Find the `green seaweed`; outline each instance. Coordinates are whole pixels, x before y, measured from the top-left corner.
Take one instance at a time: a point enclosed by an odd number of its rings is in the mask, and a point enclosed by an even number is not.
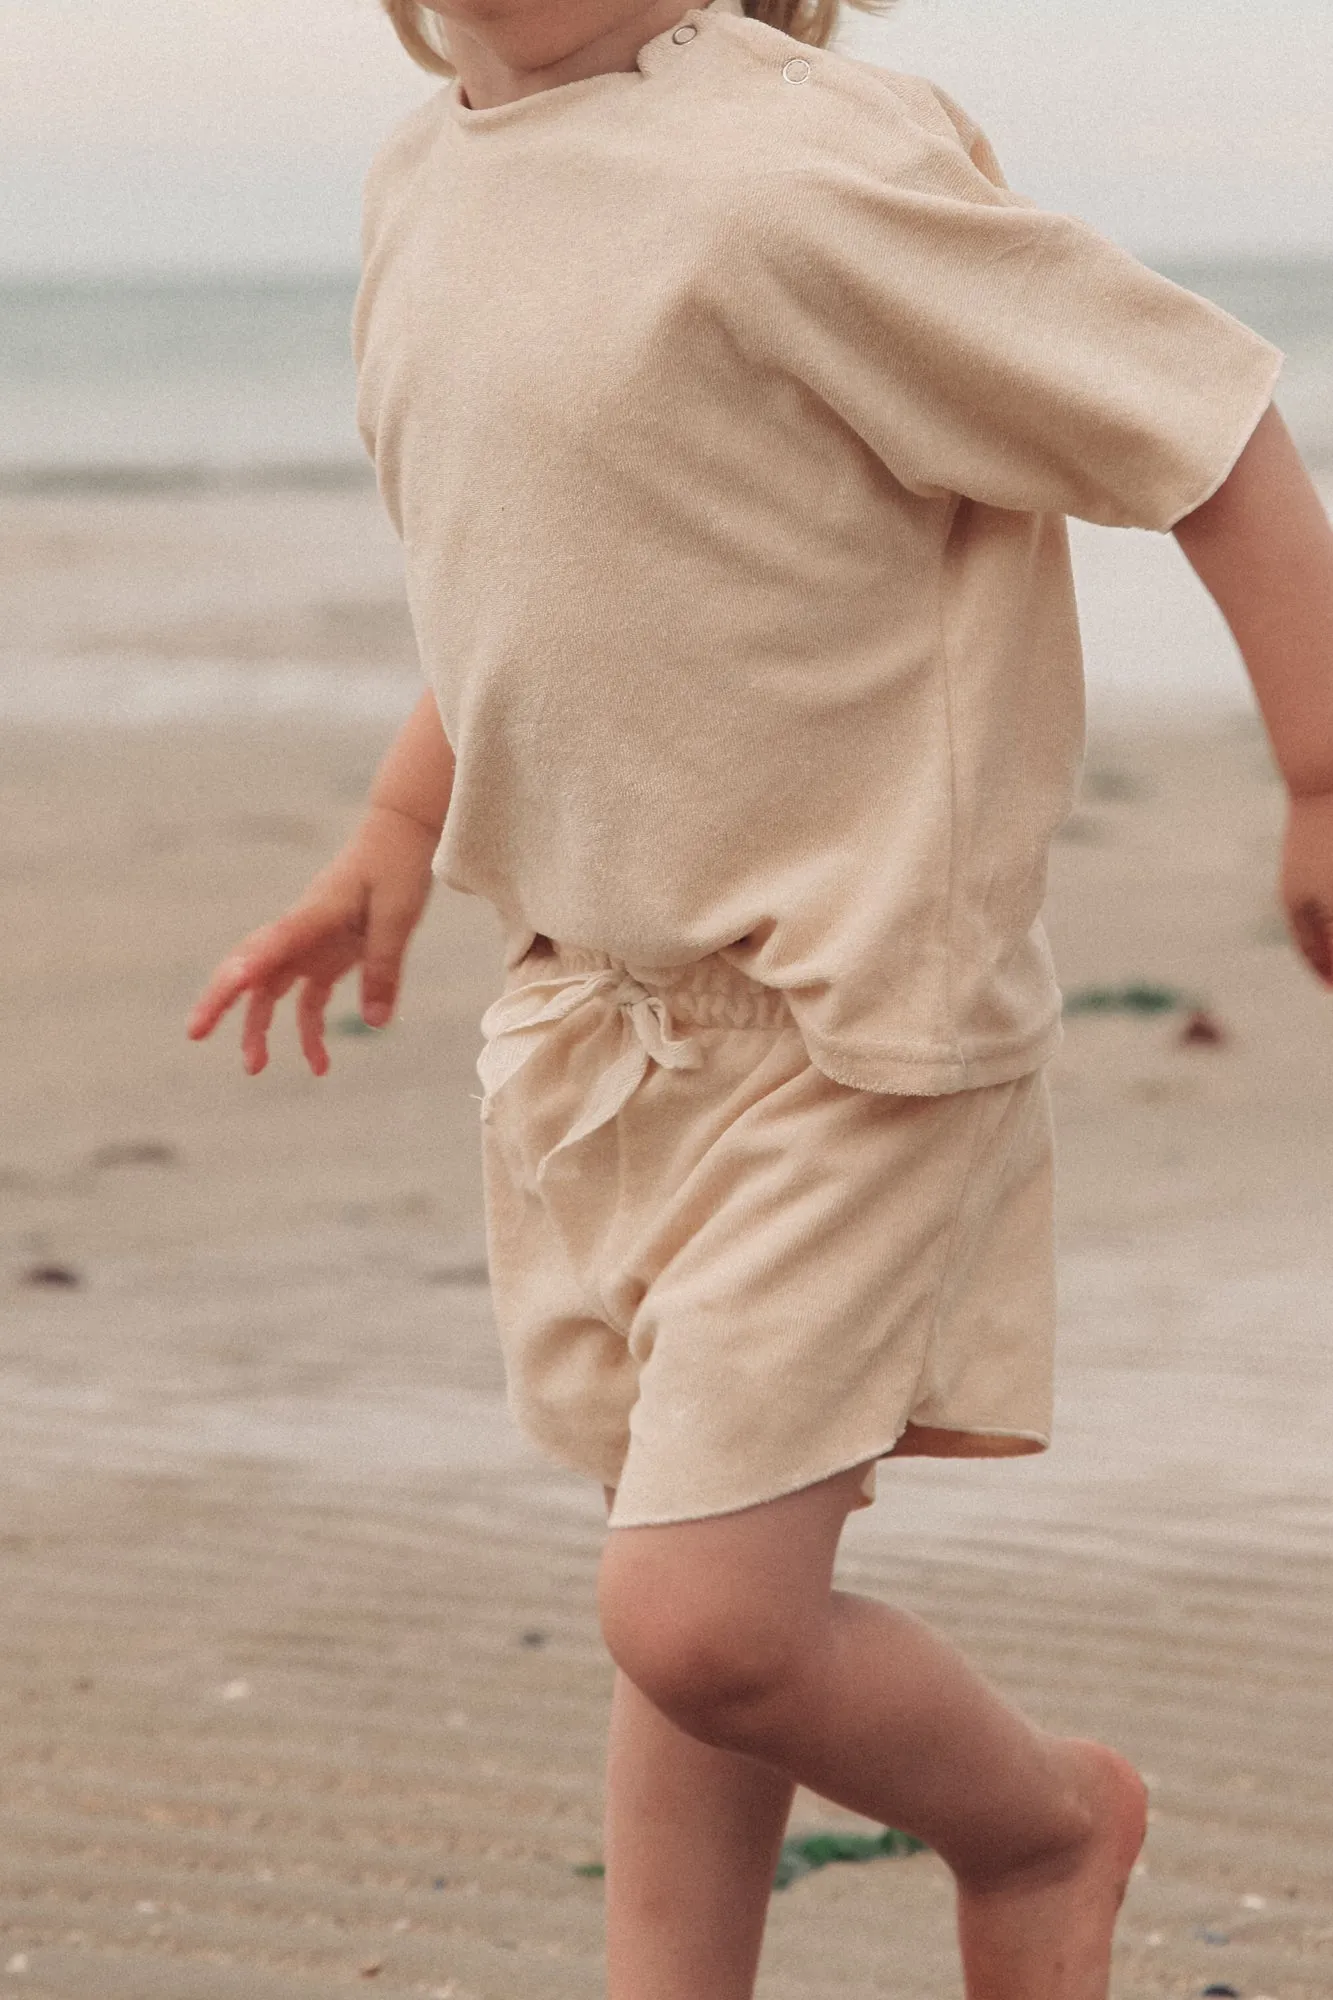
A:
[[[383,1031],[373,1028],[359,1013],[351,1012],[336,1016],[330,1024],[333,1032],[345,1036],[366,1036],[378,1034]]]
[[[1065,1015],[1117,1013],[1152,1015],[1180,1009],[1197,1007],[1200,1003],[1179,989],[1139,981],[1122,987],[1092,987],[1080,989],[1064,996]]]
[[[879,1858],[909,1856],[927,1850],[926,1843],[916,1837],[892,1828],[885,1828],[880,1834],[871,1836],[833,1831],[791,1836],[783,1842],[773,1882],[774,1890],[783,1889],[804,1876],[835,1862],[864,1862]],[[590,1879],[604,1879],[605,1867],[601,1861],[573,1865],[573,1874]]]
[[[829,1831],[787,1838],[782,1845],[773,1885],[775,1889],[782,1889],[804,1876],[835,1862],[863,1862],[885,1857],[903,1857],[926,1851],[926,1842],[893,1828],[887,1828],[875,1836]]]

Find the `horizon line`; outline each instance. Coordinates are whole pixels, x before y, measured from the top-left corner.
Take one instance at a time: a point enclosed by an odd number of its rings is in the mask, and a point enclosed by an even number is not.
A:
[[[100,265],[0,265],[0,290],[16,291],[47,286],[78,289],[110,284],[131,288],[159,285],[356,284],[361,270],[356,263],[305,262],[294,260],[204,264],[173,260],[150,263],[129,262]],[[1333,240],[1322,246],[1271,248],[1256,245],[1216,246],[1155,245],[1145,249],[1126,244],[1120,246],[1149,267],[1167,264],[1182,266],[1216,264],[1299,267],[1333,264]]]

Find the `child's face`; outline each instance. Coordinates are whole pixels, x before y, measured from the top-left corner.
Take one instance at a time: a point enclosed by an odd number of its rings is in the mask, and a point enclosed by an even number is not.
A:
[[[558,64],[574,52],[627,30],[635,47],[684,12],[690,0],[423,0],[423,4],[440,17],[455,58],[464,46],[482,44],[502,60],[525,68]]]

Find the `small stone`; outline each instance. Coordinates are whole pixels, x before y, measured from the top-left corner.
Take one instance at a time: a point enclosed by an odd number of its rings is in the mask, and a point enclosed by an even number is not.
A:
[[[155,1901],[143,1899],[136,1902],[135,1907],[137,1913],[144,1915],[156,1915],[159,1907]]]
[[[1179,1033],[1179,1040],[1182,1045],[1202,1047],[1216,1047],[1225,1045],[1229,1039],[1228,1033],[1215,1016],[1205,1009],[1195,1009],[1188,1015]]]
[[[489,1283],[489,1269],[486,1261],[479,1260],[434,1268],[425,1274],[427,1282],[440,1285],[479,1286]]]
[[[64,1288],[74,1288],[82,1283],[81,1274],[72,1266],[55,1263],[40,1263],[28,1267],[22,1272],[21,1283],[35,1287]]]
[[[383,1964],[380,1960],[361,1964],[358,1969],[359,1975],[364,1978],[372,1978],[378,1976],[383,1971]]]
[[[22,1952],[16,1952],[7,1960],[5,1968],[6,1972],[12,1975],[23,1975],[29,1970],[29,1959],[27,1954]]]
[[[1196,1930],[1195,1935],[1198,1940],[1213,1946],[1224,1946],[1230,1943],[1229,1934],[1207,1927]]]
[[[1241,2000],[1240,1991],[1228,1983],[1212,1983],[1201,1990],[1205,2000]]]
[[[92,1166],[99,1169],[144,1165],[161,1166],[178,1164],[180,1156],[176,1148],[167,1142],[153,1139],[108,1142],[96,1148],[90,1157]]]
[[[543,1647],[547,1642],[548,1634],[536,1628],[530,1628],[523,1631],[520,1635],[520,1644],[529,1649],[537,1649]]]
[[[236,1679],[225,1684],[220,1691],[220,1699],[230,1702],[248,1698],[251,1693],[251,1686],[248,1681],[241,1679]]]
[[[1267,1906],[1267,1899],[1262,1895],[1247,1893],[1240,1897],[1241,1908],[1251,1911],[1263,1911]]]
[[[1082,788],[1084,795],[1102,801],[1119,802],[1136,801],[1148,795],[1149,789],[1137,775],[1126,771],[1103,767],[1087,769]]]

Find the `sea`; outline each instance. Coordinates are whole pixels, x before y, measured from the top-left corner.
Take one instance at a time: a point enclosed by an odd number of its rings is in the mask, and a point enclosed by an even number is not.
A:
[[[138,277],[0,283],[0,495],[302,490],[368,485],[372,474],[355,427],[350,322],[356,280],[349,272],[322,276]],[[1157,547],[1106,554],[1103,539],[1124,534],[1071,523],[1092,695],[1144,700],[1171,694],[1243,700],[1245,686],[1209,606],[1189,597],[1161,537],[1135,537]],[[1279,345],[1287,357],[1277,391],[1278,405],[1326,495],[1333,491],[1333,257],[1157,263],[1164,275],[1213,300]],[[0,657],[0,713],[26,712],[21,662]],[[189,672],[181,662],[168,706],[178,713]],[[206,710],[217,676],[200,675],[198,700]]]
[[[182,488],[221,484],[304,485],[364,480],[368,469],[356,431],[349,323],[356,282],[351,274],[319,277],[163,278],[0,284],[0,487],[7,490]],[[1279,345],[1287,355],[1278,403],[1310,461],[1333,470],[1333,262],[1239,261],[1158,265],[1165,275],[1217,302]]]

